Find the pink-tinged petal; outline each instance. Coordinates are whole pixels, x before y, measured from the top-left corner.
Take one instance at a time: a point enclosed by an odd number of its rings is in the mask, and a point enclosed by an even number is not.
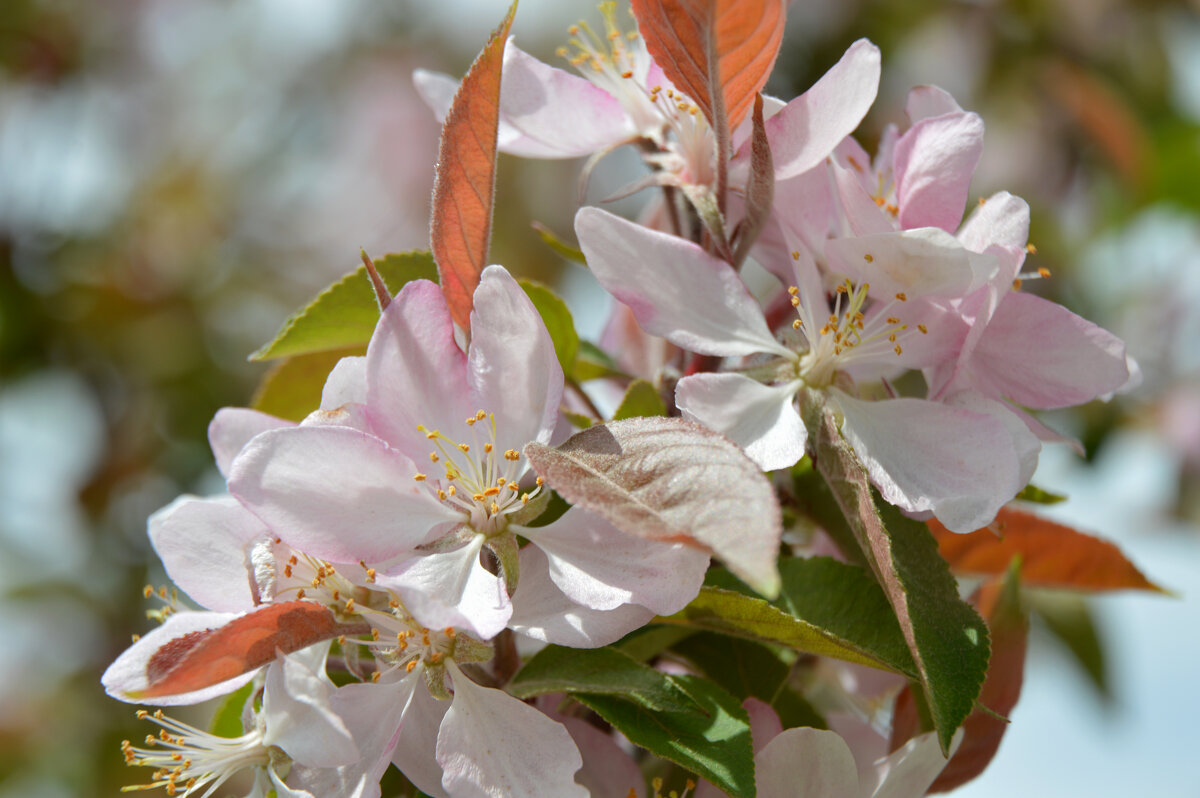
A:
[[[1010,436],[1018,467],[1017,482],[1022,485],[1027,484],[1032,477],[1037,465],[1041,447],[1041,442],[1024,420],[1016,413],[1011,405],[989,398],[975,391],[966,390],[951,395],[942,400],[948,405],[991,416],[1003,423]]]
[[[924,795],[929,787],[945,767],[948,761],[942,752],[935,732],[930,732],[912,739],[878,764],[879,782],[872,791],[871,785],[863,785],[862,798],[907,798]],[[956,751],[964,733],[961,729],[952,741],[951,752]]]
[[[768,704],[754,697],[749,697],[743,703],[743,708],[747,711],[750,721],[753,745],[756,754],[762,750],[766,745],[783,731],[782,724],[775,710]]]
[[[422,684],[415,689],[408,704],[392,756],[392,761],[418,789],[431,798],[444,798],[448,795],[442,786],[442,767],[437,763],[435,750],[439,729],[450,706],[450,701],[435,699]],[[418,668],[415,673],[420,674],[423,668]]]
[[[536,546],[525,546],[520,553],[520,582],[513,599],[513,614],[509,622],[509,628],[532,639],[575,648],[593,648],[613,643],[632,631],[644,626],[656,613],[637,604],[624,604],[612,610],[595,610],[573,601],[550,579],[548,557]]]
[[[325,659],[329,649],[327,644],[310,648],[276,660],[268,666],[263,697],[263,717],[267,721],[262,744],[281,747],[292,760],[311,767],[335,767],[357,761],[361,756],[342,718],[331,707],[330,700],[335,688],[324,672]]]
[[[543,63],[519,49],[510,40],[504,54],[500,108],[501,120],[519,135],[501,144],[502,151],[518,156],[536,158],[569,158],[583,156],[632,139],[638,134],[625,110],[616,98],[586,79]]]
[[[912,512],[930,511],[952,531],[966,532],[981,528],[993,520],[998,509],[1024,486],[1011,434],[1003,422],[991,416],[923,400],[904,398],[873,402],[859,401],[839,392],[834,396],[844,416],[843,433],[886,501]]]
[[[165,644],[193,633],[217,628],[238,617],[238,614],[209,612],[185,612],[174,613],[159,627],[142,636],[119,656],[106,670],[101,679],[102,684],[109,695],[124,702],[149,704],[159,706],[186,705],[196,704],[234,691],[252,679],[258,671],[252,671],[196,691],[147,699],[137,694],[148,688],[147,665]]]
[[[460,85],[458,80],[446,74],[417,69],[413,74],[414,87],[421,98],[433,111],[439,123],[444,123],[446,116]],[[521,149],[524,137],[522,133],[509,125],[502,115],[498,121],[497,138],[498,149],[503,152],[512,152],[511,148]]]
[[[218,469],[223,476],[228,476],[230,466],[233,460],[250,439],[262,432],[278,428],[294,426],[293,422],[282,419],[251,409],[230,407],[218,410],[208,428],[208,437]]]
[[[399,680],[350,684],[337,689],[331,699],[331,706],[343,720],[361,754],[355,762],[334,768],[306,769],[289,777],[294,786],[302,787],[318,796],[351,796],[355,798],[376,798],[380,795],[379,782],[390,761],[401,735],[402,727],[412,722],[411,710],[415,693],[426,692],[421,677],[421,668]],[[436,725],[426,731],[430,738],[436,735]]]
[[[326,379],[323,389],[320,407],[323,410],[334,410],[346,404],[367,404],[366,375],[367,358],[363,357],[353,356],[341,358],[335,365]]]
[[[275,798],[316,798],[312,792],[304,789],[293,789],[284,782],[276,771],[273,764],[267,768],[267,775],[274,792]],[[259,798],[268,794],[256,780],[253,791],[246,798]],[[296,780],[299,776],[299,771],[305,768],[301,765],[296,765],[295,775],[289,770],[289,778]],[[340,795],[350,795],[343,791]],[[318,793],[319,796],[328,793]],[[361,796],[354,796],[354,798],[361,798]]]
[[[849,277],[856,283],[869,282],[873,295],[888,301],[895,295],[959,297],[993,276],[995,266],[983,256],[972,253],[965,249],[956,238],[943,230],[930,227],[831,240],[826,245],[825,252],[832,270]],[[899,305],[896,312],[902,316],[903,305]]]
[[[830,177],[827,169],[817,168],[775,184],[773,212],[752,251],[755,258],[766,268],[787,284],[790,280],[791,251],[801,248],[820,252],[833,227],[835,209]]]
[[[639,604],[663,616],[680,610],[698,594],[709,562],[709,553],[686,544],[645,539],[622,532],[599,516],[573,507],[552,524],[537,528],[519,528],[518,533],[530,540],[547,555],[551,580],[571,599],[593,609],[612,610],[624,604]]]
[[[170,580],[202,607],[221,612],[241,612],[254,608],[248,547],[251,542],[268,534],[269,530],[260,520],[231,497],[204,499],[183,495],[148,519],[148,532],[152,545],[162,561]]]
[[[576,233],[591,270],[603,287],[621,302],[629,306],[643,329],[691,351],[718,356],[739,356],[763,352],[790,355],[771,335],[759,306],[735,271],[726,263],[706,253],[701,247],[678,237],[648,229],[596,208],[584,207],[576,214]]]
[[[373,432],[410,457],[423,461],[431,446],[417,425],[442,430],[455,439],[465,430],[464,419],[475,412],[467,382],[466,355],[455,342],[454,325],[440,288],[430,281],[416,280],[405,284],[384,312],[368,346],[366,379],[369,415]]]
[[[1024,253],[1028,240],[1030,213],[1028,204],[1021,198],[1006,192],[998,192],[987,199],[973,210],[959,230],[957,236],[963,246],[972,251],[983,252],[993,245]],[[1015,272],[1006,276],[1005,284],[1017,276]]]
[[[874,101],[878,89],[881,58],[879,48],[862,38],[850,46],[839,62],[801,96],[793,100],[767,122],[765,126],[771,147],[777,180],[782,180],[809,170],[831,154],[836,146],[856,129]]]
[[[830,165],[845,223],[849,228],[846,233],[857,236],[885,233],[895,230],[895,224],[883,209],[877,205],[869,192],[862,184],[867,175],[860,171],[865,168],[855,160],[848,169],[835,162]]]
[[[930,85],[923,85],[912,88],[908,95],[906,103],[906,113],[911,123],[915,124],[925,119],[953,113],[962,113],[963,110],[949,93],[938,87]]]
[[[323,426],[336,426],[347,427],[365,433],[371,434],[372,430],[368,410],[366,404],[348,403],[332,409],[319,409],[312,412],[302,420],[300,425],[304,427]]]
[[[550,337],[540,316],[527,295],[503,267],[493,265],[485,268],[475,292],[471,321],[472,339],[468,356],[468,379],[479,407],[496,414],[496,447],[502,451],[512,449],[520,451],[531,441],[548,443],[557,421],[563,390],[563,374]]]
[[[768,386],[739,374],[727,373],[704,373],[683,378],[676,386],[676,403],[685,418],[696,421],[724,435],[745,450],[747,455],[764,471],[791,467],[805,454],[806,431],[793,403],[799,383]]]
[[[566,729],[537,710],[502,691],[477,685],[461,673],[453,660],[447,660],[446,668],[453,681],[454,699],[443,721],[437,738],[436,757],[444,772],[442,786],[456,798],[502,798],[506,796],[521,796],[525,798],[587,798],[588,791],[574,782],[574,774],[583,766],[580,754]]]
[[[858,794],[858,776],[854,759],[846,743],[834,732],[804,727],[786,729],[755,756],[757,792],[758,798],[847,798]]]
[[[949,232],[955,231],[961,222],[973,173],[982,151],[984,126],[979,116],[972,112],[942,116],[924,120],[916,124],[897,141],[894,157],[894,169],[899,210],[899,220],[901,228],[938,227]]]
[[[998,306],[976,348],[970,366],[973,372],[982,374],[1006,398],[1030,408],[1047,409],[1076,405],[1117,390],[1129,379],[1124,343],[1114,335],[1057,304],[1031,294],[1015,291],[1009,293]]]
[[[582,756],[583,765],[575,780],[595,798],[628,798],[631,790],[636,797],[644,794],[645,778],[630,755],[620,748],[612,735],[579,718],[564,716],[555,716],[556,720],[563,724],[571,736]]]
[[[512,606],[502,580],[485,569],[480,563],[480,554],[484,541],[483,535],[475,535],[469,543],[453,551],[425,555],[409,559],[375,578],[379,586],[398,591],[408,609],[421,625],[431,628],[457,627],[468,630],[486,641],[504,629],[512,613]]]
[[[423,484],[415,481],[416,467],[408,458],[370,435],[345,427],[304,427],[273,431],[256,437],[235,461],[229,481],[230,492],[289,543],[311,555],[335,562],[379,562],[412,550],[425,541],[433,528],[463,519],[461,515],[440,503]]]

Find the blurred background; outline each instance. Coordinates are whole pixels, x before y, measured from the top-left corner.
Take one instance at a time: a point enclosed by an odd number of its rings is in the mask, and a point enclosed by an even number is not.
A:
[[[204,437],[208,421],[221,405],[246,405],[267,367],[245,361],[296,307],[357,264],[359,247],[374,255],[427,247],[428,202],[439,127],[411,89],[416,66],[462,74],[506,9],[502,0],[76,0],[2,0],[0,15],[0,797],[111,796],[143,775],[124,768],[117,743],[147,734],[132,709],[103,695],[98,676],[134,633],[148,629],[141,587],[164,582],[145,535],[145,517],[183,491],[209,495],[222,489]],[[1038,265],[1054,274],[1032,287],[1124,337],[1146,376],[1139,392],[1045,419],[1086,443],[1086,459],[1061,446],[1046,447],[1036,483],[1072,497],[1045,512],[1116,541],[1147,574],[1179,596],[1037,597],[1055,623],[1035,626],[1024,697],[992,769],[960,795],[1200,795],[1193,759],[1200,705],[1193,685],[1200,627],[1200,171],[1200,15],[1195,4],[1162,0],[806,0],[791,5],[788,34],[769,91],[786,99],[802,91],[858,37],[869,36],[884,52],[884,85],[860,137],[869,146],[887,121],[899,122],[909,86],[938,83],[987,122],[986,147],[972,194],[1008,189],[1030,201]],[[563,264],[528,226],[533,218],[570,239],[578,162],[524,162],[502,156],[492,259],[520,275],[562,284],[582,332],[595,338],[608,305],[581,269]],[[522,0],[513,30],[524,48],[550,62],[576,18],[598,19],[591,0]],[[599,171],[635,169],[633,159],[617,154]]]

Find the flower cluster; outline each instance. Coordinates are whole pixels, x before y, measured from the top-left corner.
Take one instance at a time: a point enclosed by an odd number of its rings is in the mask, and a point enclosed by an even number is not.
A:
[[[440,286],[419,278],[380,298],[382,312],[364,356],[343,358],[327,377],[319,407],[298,423],[235,407],[218,412],[208,434],[228,495],[180,498],[150,518],[149,536],[170,578],[200,609],[166,608],[161,626],[138,640],[105,672],[104,687],[120,700],[168,707],[230,694],[243,734],[221,737],[155,712],[142,714],[162,731],[123,748],[128,763],[154,769],[147,786],[206,797],[237,783],[253,796],[374,796],[389,765],[430,796],[644,796],[646,784],[627,751],[581,709],[585,704],[621,731],[620,713],[604,712],[605,695],[635,695],[645,708],[683,712],[710,689],[686,689],[703,667],[669,678],[621,653],[630,666],[661,676],[664,692],[590,682],[583,702],[519,699],[509,684],[523,656],[552,645],[575,649],[606,647],[689,605],[702,590],[715,547],[660,512],[681,490],[652,487],[654,453],[642,454],[631,483],[597,489],[566,509],[551,488],[607,479],[590,460],[575,466],[587,475],[560,485],[534,471],[527,452],[560,446],[578,422],[552,335],[526,292],[502,266],[484,268],[472,298],[469,329],[457,328]],[[634,363],[681,415],[736,444],[762,473],[791,467],[814,450],[811,412],[828,415],[883,498],[915,518],[933,516],[955,532],[982,528],[1029,482],[1042,440],[1058,439],[1028,411],[1074,405],[1127,387],[1136,377],[1119,340],[1062,307],[1022,291],[1029,208],[1007,192],[992,196],[963,221],[970,180],[982,148],[983,123],[940,90],[923,86],[908,97],[908,130],[887,129],[873,158],[851,137],[876,97],[881,53],[861,40],[808,92],[787,103],[764,98],[761,118],[735,126],[726,153],[696,103],[677,89],[607,2],[603,34],[580,24],[561,54],[583,77],[545,64],[507,44],[498,121],[500,150],[528,157],[601,157],[617,145],[639,142],[650,176],[633,188],[664,188],[640,223],[588,206],[575,216],[579,245],[594,276],[620,303],[611,327],[626,344],[620,362]],[[835,732],[783,727],[771,706],[747,697],[742,709],[760,795],[923,795],[953,748],[929,733],[865,760]],[[752,292],[743,263],[716,244],[741,221],[762,231],[747,253],[762,273]],[[771,149],[774,202],[755,223],[751,182],[764,176],[752,140],[758,135]],[[443,118],[455,100],[456,80],[421,72],[416,85]],[[571,690],[576,673],[522,696]],[[732,195],[720,199],[718,173],[727,174]],[[711,208],[724,208],[723,229],[713,229]],[[701,505],[684,514],[711,525]],[[619,514],[606,504],[627,500],[633,509]],[[719,791],[703,780],[695,795]],[[644,529],[627,519],[654,516]]]

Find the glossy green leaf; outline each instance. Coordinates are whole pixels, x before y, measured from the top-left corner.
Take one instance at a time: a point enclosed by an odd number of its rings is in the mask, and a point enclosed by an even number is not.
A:
[[[802,410],[816,467],[831,489],[840,509],[895,613],[925,693],[943,752],[948,752],[953,735],[973,709],[985,679],[990,652],[988,629],[976,610],[958,596],[957,585],[927,526],[906,516],[879,496],[871,485],[866,472],[838,430],[832,412],[822,404],[819,395],[809,391],[801,394]]]
[[[667,408],[656,388],[649,382],[638,378],[630,384],[613,416],[613,420],[620,420],[637,417],[667,416]]]
[[[753,798],[755,791],[753,749],[748,715],[736,698],[709,680],[693,676],[677,676],[671,678],[681,692],[698,700],[703,707],[687,712],[655,712],[611,695],[580,694],[576,697],[637,745],[707,779],[726,793],[737,798]]]
[[[282,418],[299,422],[319,407],[325,381],[332,368],[343,357],[365,354],[365,344],[353,348],[308,353],[291,357],[276,364],[265,374],[255,393],[250,405],[255,409]]]
[[[219,737],[232,738],[238,737],[244,734],[245,730],[242,719],[243,709],[255,686],[251,681],[224,697],[212,719],[209,729],[211,733]]]
[[[671,647],[672,652],[684,658],[698,670],[740,700],[753,697],[769,703],[774,698],[790,671],[790,665],[781,657],[779,652],[761,643],[708,632],[702,632],[690,636]]]
[[[540,315],[552,340],[557,358],[565,374],[571,374],[579,348],[579,340],[570,311],[564,301],[548,287],[539,283],[527,280],[521,280],[520,285],[532,302]]]
[[[613,646],[639,662],[645,662],[697,632],[693,630],[677,626],[649,625],[633,631]]]
[[[699,712],[700,706],[676,686],[666,674],[638,662],[628,655],[610,647],[591,649],[576,649],[550,645],[541,651],[525,664],[508,685],[508,691],[520,699],[548,693],[583,693],[612,696],[649,710],[679,712]]]
[[[306,306],[295,313],[285,322],[273,340],[250,356],[250,360],[267,360],[362,345],[368,342],[379,318],[379,310],[365,266],[361,266],[328,287]],[[409,281],[416,279],[437,280],[437,272],[431,254],[422,250],[399,254],[390,254],[373,261],[378,272],[393,294]]]

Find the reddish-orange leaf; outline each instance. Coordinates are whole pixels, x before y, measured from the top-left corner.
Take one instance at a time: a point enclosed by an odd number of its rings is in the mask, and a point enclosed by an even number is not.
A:
[[[696,102],[714,128],[719,127],[722,108],[730,130],[736,128],[749,112],[755,96],[764,86],[776,60],[783,34],[787,0],[633,0],[632,5],[643,38],[650,53],[672,83]]]
[[[443,125],[432,200],[431,248],[438,266],[440,282],[454,321],[468,331],[473,294],[487,261],[494,196],[501,73],[504,49],[516,8],[515,0],[501,25],[493,34],[465,76],[454,98]]]
[[[300,600],[268,605],[215,629],[194,632],[171,641],[155,652],[147,664],[148,687],[137,697],[151,698],[192,692],[227,680],[267,664],[275,659],[277,651],[291,653],[313,644],[355,630],[338,624],[330,609],[314,602]]]
[[[988,581],[971,599],[988,623],[992,647],[987,676],[978,703],[1001,716],[1009,715],[1020,697],[1028,638],[1028,617],[1020,606],[1017,579],[1014,573],[1009,579]],[[1008,725],[1006,721],[992,714],[976,709],[963,723],[963,738],[956,752],[930,787],[929,792],[947,792],[972,780],[981,774],[995,756]],[[905,688],[898,698],[893,717],[891,749],[895,750],[919,731],[919,721],[911,689]]]
[[[1005,507],[991,527],[966,534],[952,533],[934,519],[929,525],[938,542],[940,552],[957,574],[998,575],[1005,573],[1014,557],[1021,557],[1021,577],[1024,584],[1031,586],[1096,591],[1135,589],[1166,592],[1145,577],[1114,544],[1026,512]]]

